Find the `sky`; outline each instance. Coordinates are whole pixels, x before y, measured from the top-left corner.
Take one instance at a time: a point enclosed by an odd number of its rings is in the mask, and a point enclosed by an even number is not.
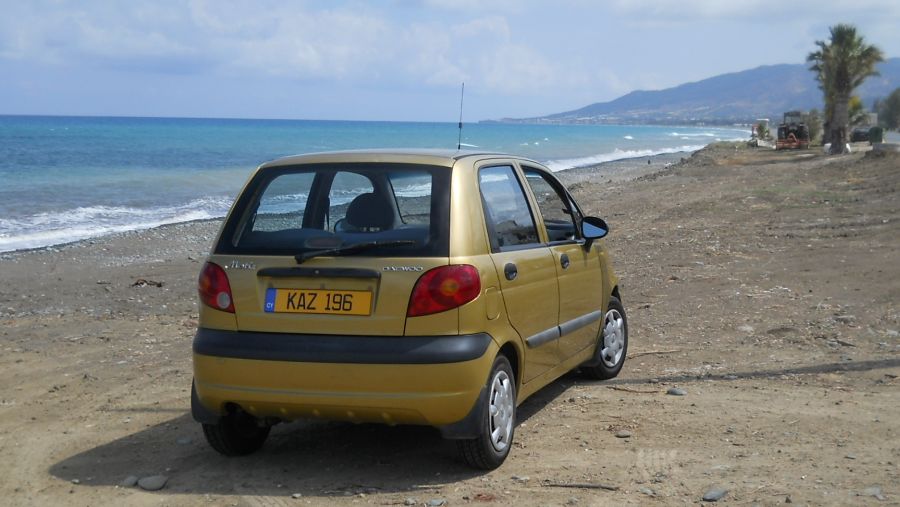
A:
[[[0,0],[0,114],[318,119],[457,122],[459,114],[461,82],[465,82],[464,120],[542,116],[614,99],[631,91],[661,89],[726,73],[779,63],[804,63],[816,40],[828,39],[828,26],[852,22],[867,41],[881,48],[887,57],[900,56],[900,3],[896,0],[813,1],[731,0],[407,0],[359,1],[180,0],[132,1]]]

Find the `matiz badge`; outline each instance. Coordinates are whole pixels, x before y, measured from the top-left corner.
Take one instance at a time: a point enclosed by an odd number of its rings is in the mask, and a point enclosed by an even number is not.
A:
[[[256,265],[252,262],[241,262],[237,260],[232,260],[231,262],[226,264],[224,268],[229,269],[256,270]]]

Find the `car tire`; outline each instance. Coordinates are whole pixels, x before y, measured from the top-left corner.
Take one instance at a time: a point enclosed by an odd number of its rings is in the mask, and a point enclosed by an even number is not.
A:
[[[591,378],[601,380],[615,378],[621,370],[626,359],[628,343],[628,328],[627,319],[624,307],[618,298],[611,296],[609,304],[601,325],[597,346],[597,361],[595,366],[582,367],[582,372]]]
[[[240,410],[236,410],[220,419],[217,424],[202,424],[204,434],[209,445],[218,452],[226,456],[241,456],[250,454],[261,448],[270,433],[271,426],[260,426],[258,419]]]
[[[495,360],[486,384],[487,394],[482,409],[483,413],[478,436],[472,439],[458,440],[457,445],[462,460],[471,467],[484,470],[491,470],[500,466],[508,456],[512,445],[515,427],[516,403],[516,381],[509,360],[500,354]]]

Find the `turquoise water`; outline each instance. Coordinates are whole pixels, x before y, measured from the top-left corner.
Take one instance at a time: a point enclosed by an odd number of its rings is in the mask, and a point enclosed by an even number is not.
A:
[[[261,162],[292,154],[345,149],[400,147],[425,148],[456,148],[458,127],[452,123],[350,122],[322,121],[0,116],[0,251],[34,248],[164,224],[223,216],[252,169]],[[717,139],[729,140],[749,137],[745,130],[695,127],[514,125],[510,124],[466,124],[463,131],[463,147],[514,153],[536,159],[557,170],[620,159],[695,150]]]

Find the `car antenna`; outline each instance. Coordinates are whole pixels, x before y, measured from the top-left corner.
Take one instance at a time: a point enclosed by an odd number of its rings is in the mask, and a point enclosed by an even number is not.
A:
[[[464,82],[462,82],[461,90],[460,109],[460,113],[458,127],[458,145],[457,150],[459,151],[461,148],[461,139],[463,124],[462,120],[463,114],[464,87]]]

